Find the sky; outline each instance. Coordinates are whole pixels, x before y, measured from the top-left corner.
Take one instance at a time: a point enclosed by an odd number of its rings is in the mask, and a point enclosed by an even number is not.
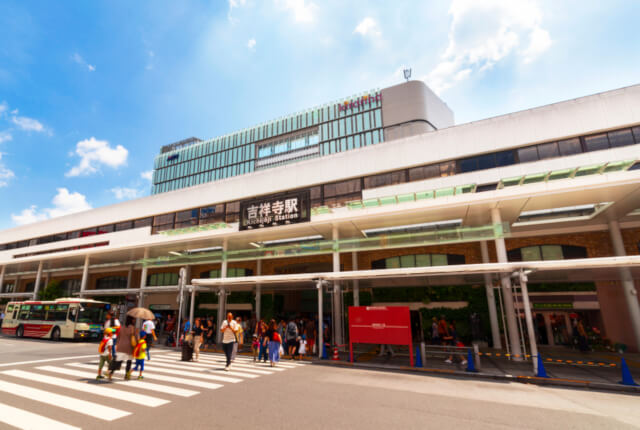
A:
[[[0,230],[148,195],[153,161],[161,146],[189,137],[210,138],[363,91],[402,83],[402,69],[412,68],[412,78],[424,80],[453,110],[458,124],[640,83],[640,33],[637,29],[640,1],[514,0],[429,0],[413,1],[283,0],[217,0],[95,1],[3,0],[0,4]]]

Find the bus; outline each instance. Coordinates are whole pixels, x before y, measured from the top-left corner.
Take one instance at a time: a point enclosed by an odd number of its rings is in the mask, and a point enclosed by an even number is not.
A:
[[[111,307],[110,303],[102,302],[89,299],[69,298],[61,298],[53,301],[35,301],[9,302],[6,307],[4,319],[1,328],[3,334],[12,335],[18,338],[27,337],[50,339],[57,341],[61,339],[79,340],[86,339],[97,339],[101,337],[106,315]]]

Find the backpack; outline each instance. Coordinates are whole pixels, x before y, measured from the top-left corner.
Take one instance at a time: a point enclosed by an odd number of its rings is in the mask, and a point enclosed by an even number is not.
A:
[[[99,348],[99,352],[100,354],[104,353],[105,349],[109,339],[107,338],[103,338],[100,343]]]
[[[297,334],[297,327],[294,322],[290,322],[287,328],[287,337],[295,337]]]

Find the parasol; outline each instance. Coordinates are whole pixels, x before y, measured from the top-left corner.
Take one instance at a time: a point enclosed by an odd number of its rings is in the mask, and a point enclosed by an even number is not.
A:
[[[145,319],[143,320],[151,319],[155,319],[153,312],[148,309],[140,307],[135,307],[137,308],[133,308],[127,312],[127,315],[136,318]]]

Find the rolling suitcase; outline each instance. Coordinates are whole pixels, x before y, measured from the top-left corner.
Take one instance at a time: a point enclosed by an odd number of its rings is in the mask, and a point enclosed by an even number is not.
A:
[[[193,355],[193,351],[194,351],[192,342],[184,341],[182,345],[182,355],[181,360],[184,361],[192,361]]]

